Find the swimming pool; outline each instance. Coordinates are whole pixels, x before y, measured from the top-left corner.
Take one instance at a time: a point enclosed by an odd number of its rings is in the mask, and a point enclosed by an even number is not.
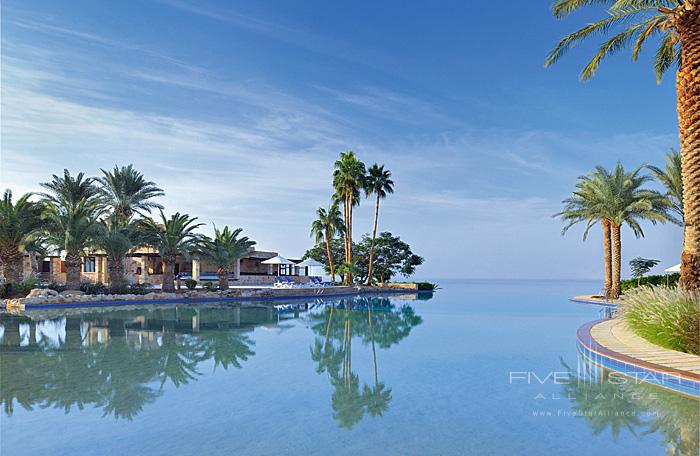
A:
[[[34,314],[33,318],[1,315],[0,398],[3,408],[0,420],[0,453],[9,455],[78,454],[372,454],[666,454],[667,449],[682,454],[698,454],[698,402],[648,385],[625,382],[579,357],[576,344],[576,328],[600,316],[598,306],[568,302],[567,297],[594,290],[597,283],[542,281],[440,281],[443,288],[432,297],[365,297],[316,301],[310,311],[278,314],[273,308],[207,304],[109,309],[61,309]]]

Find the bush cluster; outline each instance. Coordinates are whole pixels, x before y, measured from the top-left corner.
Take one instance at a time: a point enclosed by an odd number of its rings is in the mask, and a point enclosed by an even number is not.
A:
[[[624,291],[633,289],[645,285],[661,285],[673,287],[677,285],[680,277],[680,273],[676,273],[668,275],[654,275],[642,277],[639,279],[636,278],[623,280],[621,282],[621,290]]]
[[[422,291],[432,291],[436,290],[439,286],[435,283],[429,282],[418,282],[416,283],[417,287],[417,290]]]
[[[684,290],[679,287],[653,286],[645,286],[626,292],[618,307],[618,311],[621,317],[625,319],[632,330],[640,336],[657,345],[679,351],[700,355],[700,294]]]

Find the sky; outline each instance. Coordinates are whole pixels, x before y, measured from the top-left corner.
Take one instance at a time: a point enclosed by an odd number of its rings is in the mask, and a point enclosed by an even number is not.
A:
[[[561,222],[553,217],[580,177],[596,166],[663,164],[665,152],[679,145],[673,76],[657,85],[650,61],[655,50],[650,46],[634,64],[627,53],[611,57],[592,81],[582,83],[577,75],[599,41],[577,47],[552,68],[543,68],[544,58],[560,37],[605,13],[593,7],[564,20],[553,19],[549,1],[504,0],[488,6],[481,2],[385,1],[381,2],[160,0],[99,1],[3,0],[1,14],[1,117],[0,186],[17,194],[41,190],[38,184],[67,169],[96,177],[102,169],[131,163],[165,190],[166,213],[187,212],[209,225],[242,227],[260,248],[296,258],[313,245],[308,232],[317,208],[330,202],[332,165],[341,151],[352,150],[367,164],[382,163],[392,172],[396,192],[381,203],[379,229],[398,235],[426,260],[416,278],[512,278],[599,279],[602,275],[602,228],[583,243],[581,227],[561,236]],[[630,229],[623,229],[623,262],[637,256],[662,260],[657,270],[679,263],[683,232],[678,226],[644,224],[645,238],[637,241]],[[356,213],[354,234],[371,232],[374,203],[364,200]]]

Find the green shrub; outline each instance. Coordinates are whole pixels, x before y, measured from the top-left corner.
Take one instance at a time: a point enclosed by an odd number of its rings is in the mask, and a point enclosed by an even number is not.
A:
[[[11,283],[4,283],[0,285],[0,298],[4,299],[11,298],[21,298],[26,297],[33,288],[38,288],[38,281],[35,277],[31,277],[23,281]]]
[[[680,276],[679,272],[674,274],[664,275],[655,275],[638,278],[622,280],[621,283],[621,290],[624,291],[633,289],[643,285],[667,285],[671,287],[675,286],[678,283]]]
[[[435,283],[427,282],[418,282],[416,283],[417,287],[417,290],[422,291],[432,291],[436,290],[439,286]]]
[[[150,284],[145,284],[133,283],[128,286],[127,291],[130,294],[143,295],[148,293],[152,291],[152,288]]]
[[[48,284],[47,288],[58,292],[59,293],[64,291],[67,289],[66,285],[61,283],[56,282],[52,282]]]
[[[101,295],[108,294],[110,290],[108,286],[100,282],[94,283],[84,282],[86,283],[81,283],[80,287],[80,291],[82,291],[86,294],[91,295]]]
[[[691,292],[683,290],[678,287],[654,286],[645,286],[626,292],[618,308],[619,314],[626,320],[632,330],[640,336],[657,345],[679,351],[700,355],[700,295],[696,292]]]
[[[187,289],[191,290],[195,289],[196,285],[197,285],[197,281],[193,279],[186,279],[184,282],[185,285]]]

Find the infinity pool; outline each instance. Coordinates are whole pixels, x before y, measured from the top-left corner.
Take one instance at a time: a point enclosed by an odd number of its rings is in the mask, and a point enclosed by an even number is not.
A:
[[[191,455],[381,454],[412,455],[682,454],[698,455],[699,402],[643,384],[606,380],[609,374],[578,358],[575,329],[586,321],[599,318],[599,307],[567,302],[567,297],[600,288],[589,282],[444,281],[435,296],[368,297],[309,303],[310,311],[280,313],[265,307],[195,305],[91,310],[44,311],[27,317],[0,315],[1,354],[0,361],[0,455]]]

